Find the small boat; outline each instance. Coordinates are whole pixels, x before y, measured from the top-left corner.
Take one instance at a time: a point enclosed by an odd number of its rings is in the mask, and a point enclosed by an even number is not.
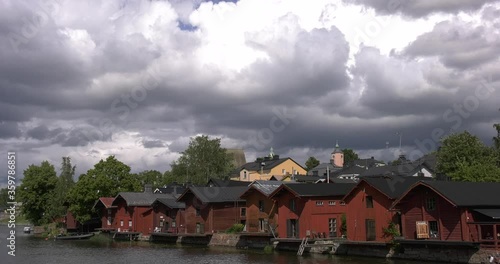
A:
[[[71,235],[59,235],[55,237],[55,240],[79,240],[88,239],[95,235],[92,233],[88,233],[90,234]]]
[[[25,226],[27,227],[24,227],[23,232],[25,233],[29,233],[27,234],[31,233],[31,227],[29,226]]]

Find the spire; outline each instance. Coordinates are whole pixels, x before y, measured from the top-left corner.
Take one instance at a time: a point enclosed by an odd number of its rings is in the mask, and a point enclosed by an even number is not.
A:
[[[274,157],[274,153],[273,148],[272,146],[270,149],[269,157],[272,158]]]
[[[334,150],[332,153],[332,154],[335,153],[342,153],[342,151],[339,146],[338,141],[337,139],[336,142]]]

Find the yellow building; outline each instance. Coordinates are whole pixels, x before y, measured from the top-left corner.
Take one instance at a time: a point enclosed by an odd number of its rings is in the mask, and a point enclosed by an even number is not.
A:
[[[280,158],[279,155],[273,155],[271,151],[271,154],[267,157],[262,158],[258,158],[256,161],[247,163],[237,169],[234,173],[232,179],[234,180],[247,181],[251,182],[255,180],[269,180],[273,176],[301,175],[305,175],[307,172],[305,168],[289,157],[285,158]]]

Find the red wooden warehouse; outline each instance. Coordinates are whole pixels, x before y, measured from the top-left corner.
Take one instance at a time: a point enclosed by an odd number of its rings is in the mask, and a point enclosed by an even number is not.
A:
[[[94,204],[93,208],[97,213],[99,216],[101,220],[101,226],[100,230],[105,232],[110,231],[115,231],[115,229],[113,225],[113,217],[115,213],[114,209],[115,211],[116,206],[112,206],[112,202],[114,201],[114,197],[102,197],[98,199],[98,201]]]
[[[152,204],[154,213],[153,220],[154,232],[165,233],[183,233],[184,231],[183,227],[185,220],[184,213],[185,205],[183,202],[179,202],[174,198],[159,198]]]
[[[145,192],[141,193],[137,192],[122,192],[117,195],[112,204],[114,206],[116,206],[116,211],[114,218],[113,226],[117,232],[135,232],[140,233],[143,235],[148,235],[154,231],[153,220],[153,210],[152,203],[158,198],[173,198],[173,196],[169,194],[156,194],[149,192]]]
[[[185,203],[185,233],[194,234],[200,234],[218,232],[223,232],[232,226],[237,223],[244,223],[246,217],[242,215],[241,208],[245,208],[245,201],[240,197],[248,187],[195,187],[191,186],[177,200]]]
[[[331,184],[303,184],[291,183],[289,184],[283,184],[269,196],[277,202],[279,219],[277,231],[278,229],[279,238],[303,238],[307,236],[314,237],[337,237],[341,235],[341,222],[342,214],[346,212],[346,206],[339,201],[356,185],[351,183]]]
[[[400,210],[402,214],[402,235],[407,240],[418,239],[446,241],[478,242],[484,247],[491,247],[499,249],[500,241],[500,196],[498,192],[500,188],[500,183],[454,182],[424,181],[416,183],[396,201],[393,207]]]
[[[250,184],[248,189],[242,194],[241,198],[246,200],[246,207],[241,209],[242,211],[242,216],[246,217],[245,224],[245,231],[250,233],[253,232],[270,232],[274,230],[278,222],[277,207],[274,200],[269,198],[270,194],[283,184],[281,181],[255,181]]]
[[[346,218],[347,220],[347,239],[353,241],[371,241],[386,242],[392,239],[383,232],[384,228],[388,228],[391,223],[400,228],[400,215],[395,211],[390,211],[391,206],[394,201],[414,183],[420,179],[412,177],[403,178],[398,176],[393,176],[389,177],[365,177],[361,178],[357,185],[342,199],[348,205]]]

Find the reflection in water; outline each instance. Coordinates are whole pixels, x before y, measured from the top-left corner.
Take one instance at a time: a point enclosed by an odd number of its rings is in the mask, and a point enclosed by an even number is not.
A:
[[[183,263],[224,264],[244,264],[248,263],[267,264],[271,263],[288,264],[329,264],[333,263],[342,264],[359,264],[363,263],[386,264],[415,264],[421,262],[399,261],[390,261],[378,258],[343,257],[324,255],[307,255],[300,257],[296,256],[294,252],[279,252],[267,253],[257,250],[239,250],[232,248],[216,248],[154,244],[146,242],[115,242],[103,236],[96,236],[89,240],[75,241],[59,241],[39,239],[23,233],[20,226],[16,232],[16,257],[8,257],[5,247],[5,243],[9,230],[6,226],[0,226],[0,263],[4,264],[65,263],[75,264],[102,263],[135,263],[162,264],[166,263],[179,264]]]

